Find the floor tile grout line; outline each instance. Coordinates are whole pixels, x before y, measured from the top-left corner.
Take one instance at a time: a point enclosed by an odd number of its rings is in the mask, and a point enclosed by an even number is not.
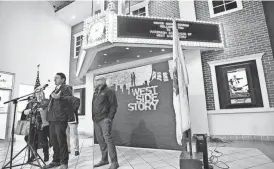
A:
[[[78,162],[80,158],[81,154],[79,154],[77,158],[76,164],[75,165],[75,169],[76,169],[76,168],[78,164]],[[85,141],[84,142],[83,140],[82,145],[80,149],[81,151],[83,147],[83,145]],[[79,152],[82,153],[82,151]],[[93,158],[94,158],[94,157],[93,156]]]
[[[245,158],[239,159],[232,161],[226,161],[226,163],[238,161],[244,160],[249,158],[261,156],[266,156],[267,158],[267,156],[263,154],[261,155],[250,156]],[[270,160],[272,161],[271,158]]]
[[[145,163],[147,163],[154,169],[155,169],[149,162],[145,160],[142,156],[138,155],[139,156],[145,161],[147,162]]]
[[[264,165],[273,163],[274,165],[274,162],[270,162],[266,163],[254,166],[246,168],[247,169],[251,169],[255,167],[262,166]]]
[[[130,166],[134,169],[134,168],[127,159],[122,152],[120,152],[121,154],[125,159]],[[120,151],[119,149],[118,151],[118,147],[117,148],[118,152],[119,151]]]
[[[246,150],[237,152],[233,152],[228,154],[223,154],[223,156],[228,155],[240,153],[245,152],[256,150],[259,150],[261,152],[259,149],[253,148],[250,150]],[[229,148],[231,147],[227,147],[225,148]],[[239,149],[240,149],[240,148],[239,147]]]

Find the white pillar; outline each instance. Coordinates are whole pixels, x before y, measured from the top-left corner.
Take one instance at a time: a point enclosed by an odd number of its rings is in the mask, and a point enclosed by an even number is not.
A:
[[[200,50],[185,50],[184,53],[186,61],[188,73],[189,75],[189,101],[190,107],[191,125],[192,133],[195,134],[205,134],[205,133],[209,134],[208,119],[207,115],[206,100],[204,85],[203,73],[202,68],[201,54]],[[179,0],[180,16],[181,19],[186,20],[191,20],[195,21],[196,19],[194,0]]]
[[[189,89],[188,87],[189,93],[190,114],[191,120],[191,125],[192,133],[195,134],[209,134],[208,121],[206,103],[203,74],[202,68],[201,55],[199,50],[186,50],[184,51],[189,77]]]
[[[85,110],[86,114],[85,116],[84,125],[83,125],[85,133],[89,135],[94,136],[94,127],[92,117],[92,101],[94,90],[94,84],[93,78],[94,80],[94,74],[92,72],[88,72],[86,75],[86,99]]]

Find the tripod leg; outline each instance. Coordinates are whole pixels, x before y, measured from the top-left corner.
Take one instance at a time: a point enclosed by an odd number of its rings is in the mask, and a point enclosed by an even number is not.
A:
[[[6,168],[11,162],[13,160],[21,154],[28,146],[29,145],[26,146],[17,154],[11,159],[12,160],[8,162],[3,168]]]
[[[40,168],[42,168],[42,165],[41,165],[39,160],[41,160],[44,164],[45,165],[44,161],[42,159],[38,153],[36,152],[38,151],[36,151],[30,146],[31,151],[33,154],[35,158],[35,161],[37,161]],[[39,157],[39,158],[38,159],[38,157]]]

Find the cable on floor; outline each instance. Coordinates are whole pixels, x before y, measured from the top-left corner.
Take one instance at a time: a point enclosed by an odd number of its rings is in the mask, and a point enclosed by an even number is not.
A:
[[[223,157],[223,153],[217,150],[217,149],[219,146],[220,148],[219,143],[224,143],[228,144],[230,143],[229,141],[225,142],[218,138],[210,138],[211,143],[212,142],[216,142],[216,146],[214,150],[212,151],[213,150],[208,150],[212,153],[211,154],[209,158],[209,163],[218,167],[222,169],[228,169],[230,168],[225,162],[221,161],[219,161],[219,159],[222,155]],[[227,167],[221,167],[220,164],[223,164],[225,166]],[[219,154],[217,155],[213,154],[215,153]],[[222,147],[224,147],[223,145]]]

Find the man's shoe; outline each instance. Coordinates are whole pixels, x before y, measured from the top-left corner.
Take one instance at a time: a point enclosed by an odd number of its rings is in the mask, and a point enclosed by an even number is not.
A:
[[[75,151],[75,156],[79,156],[80,155],[79,151]]]
[[[94,165],[94,167],[100,167],[106,165],[110,164],[109,163],[108,161],[100,161],[99,163]]]
[[[44,162],[48,162],[49,160],[49,155],[50,154],[46,153],[44,155]]]
[[[51,163],[43,167],[43,169],[47,169],[57,167],[58,167],[62,164],[55,162],[51,162]]]
[[[116,162],[114,163],[112,163],[109,169],[118,169],[119,168],[119,164]]]
[[[63,164],[58,168],[61,169],[68,169],[68,165]]]

